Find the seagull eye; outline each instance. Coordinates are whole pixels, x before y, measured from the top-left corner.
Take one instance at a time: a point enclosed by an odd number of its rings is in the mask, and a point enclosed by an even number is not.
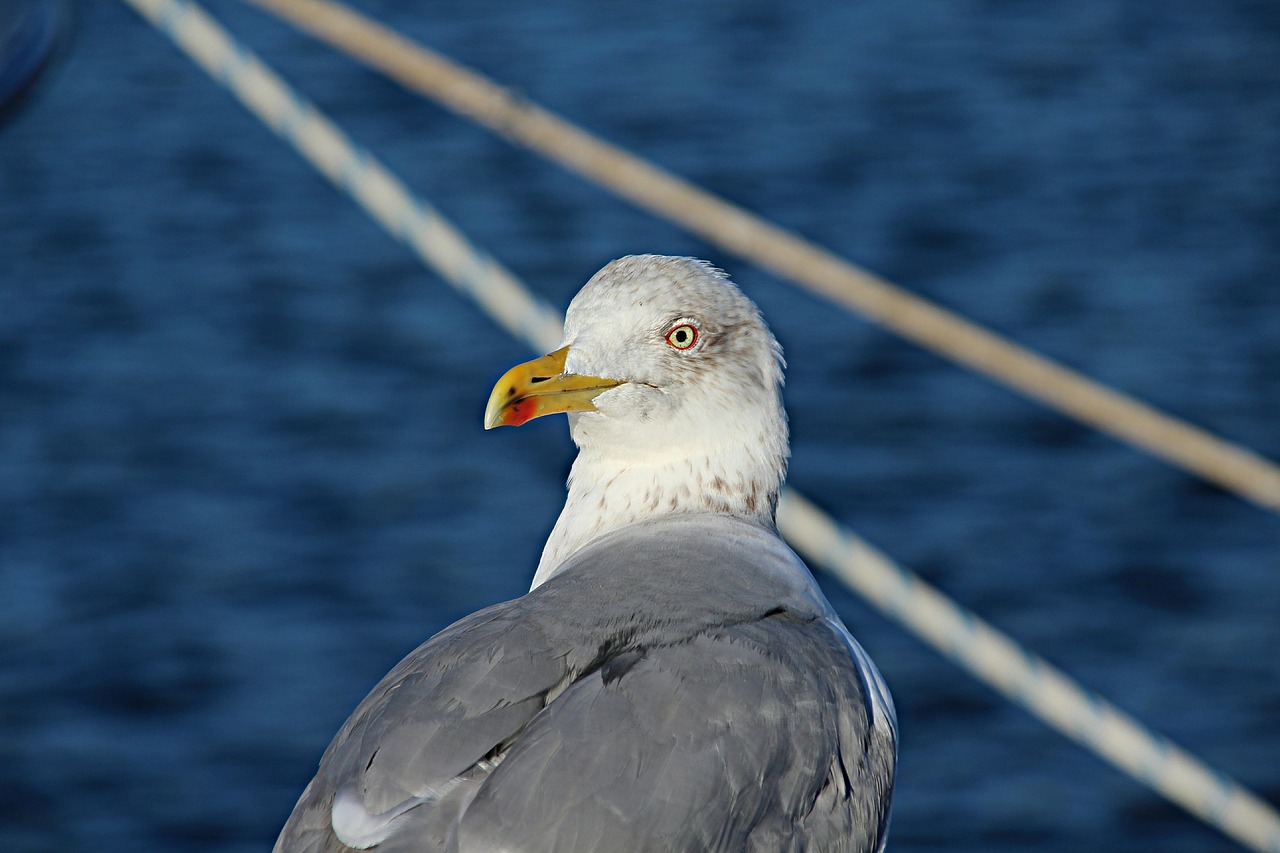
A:
[[[678,350],[687,350],[694,346],[698,339],[698,328],[690,323],[681,323],[670,330],[666,335],[666,342]]]

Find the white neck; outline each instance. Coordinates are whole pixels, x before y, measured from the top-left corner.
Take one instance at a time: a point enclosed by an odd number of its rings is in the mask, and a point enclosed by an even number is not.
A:
[[[624,526],[675,514],[712,513],[734,516],[773,530],[777,498],[785,471],[786,442],[784,426],[780,442],[735,442],[693,456],[672,454],[659,459],[623,461],[582,450],[572,466],[565,506],[547,542],[531,587],[535,588],[553,576],[573,553],[600,536]]]

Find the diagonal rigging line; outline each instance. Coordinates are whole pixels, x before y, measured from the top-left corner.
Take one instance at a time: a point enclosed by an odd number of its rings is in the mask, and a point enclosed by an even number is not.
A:
[[[1280,818],[1269,804],[1142,725],[1017,644],[838,525],[793,490],[785,490],[777,518],[783,534],[813,562],[827,568],[877,606],[947,656],[1054,727],[1249,848],[1280,853]],[[430,206],[418,199],[376,159],[352,143],[342,131],[233,39],[195,4],[184,0],[123,0],[153,23],[336,185],[348,192],[368,213],[460,291],[474,299],[508,331],[543,351],[560,345],[560,317],[491,257],[477,250]]]
[[[852,264],[818,246],[594,136],[471,71],[332,0],[244,0],[278,16],[415,91],[706,239],[724,250],[750,260],[864,316],[907,339],[1015,389],[1037,401],[1133,445],[1273,511],[1280,512],[1280,466],[1261,455],[1172,416],[1012,342]]]

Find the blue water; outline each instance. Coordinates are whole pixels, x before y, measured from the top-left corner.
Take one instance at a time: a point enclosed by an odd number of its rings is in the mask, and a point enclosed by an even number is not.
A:
[[[66,54],[0,136],[0,850],[266,850],[333,733],[366,690],[403,654],[456,617],[524,590],[560,501],[571,448],[560,420],[483,434],[479,417],[492,380],[527,353],[392,241],[128,9],[105,0],[81,4]],[[359,7],[604,135],[967,316],[1274,459],[1280,455],[1280,7],[1264,0],[836,2],[400,2],[366,0]],[[794,448],[791,483],[880,547],[1091,687],[1272,800],[1280,798],[1280,518],[1033,405],[707,246],[404,92],[238,3],[219,0],[209,8],[472,236],[560,307],[603,261],[634,251],[700,254],[725,267],[759,301],[787,351]],[[995,695],[832,583],[828,593],[891,683],[904,731],[892,845],[895,850],[1184,851],[1231,849],[1227,841]]]

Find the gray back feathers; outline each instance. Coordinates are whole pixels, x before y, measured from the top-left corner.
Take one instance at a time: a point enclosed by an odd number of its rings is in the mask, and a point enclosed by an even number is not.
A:
[[[866,682],[830,609],[800,562],[770,531],[722,516],[686,516],[638,525],[607,535],[575,555],[562,572],[526,596],[475,613],[435,636],[401,662],[364,700],[333,741],[277,844],[277,852],[349,850],[333,833],[334,799],[386,826],[378,851],[873,851],[884,838],[893,780],[897,738],[892,726],[876,725]]]

